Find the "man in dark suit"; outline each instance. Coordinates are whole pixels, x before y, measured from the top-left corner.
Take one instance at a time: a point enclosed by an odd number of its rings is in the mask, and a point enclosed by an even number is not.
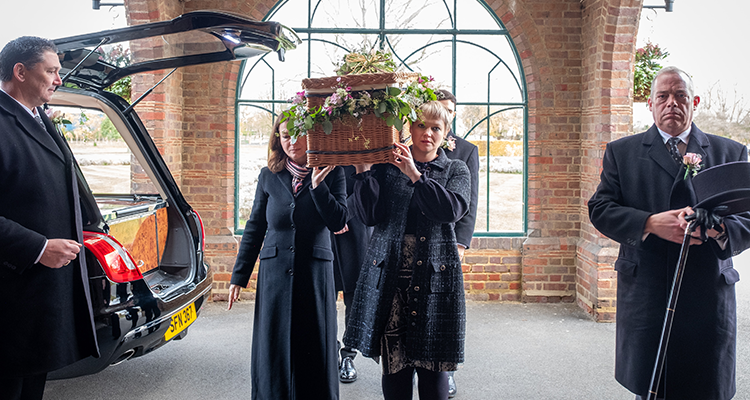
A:
[[[471,177],[471,199],[469,213],[456,223],[455,230],[460,257],[463,258],[464,252],[470,245],[474,230],[477,213],[478,191],[478,179],[479,159],[477,146],[457,135],[451,129],[447,135],[447,139],[456,143],[453,149],[446,149],[445,153],[449,159],[457,159],[463,161],[469,169]],[[443,89],[439,90],[443,97],[439,102],[451,113],[452,118],[455,118],[456,112],[456,98],[450,91]]]
[[[460,220],[455,225],[455,231],[459,255],[463,259],[464,252],[470,245],[474,230],[477,213],[478,193],[478,175],[479,163],[478,150],[477,146],[458,136],[451,129],[446,136],[448,143],[453,143],[445,152],[448,158],[462,160],[468,167],[470,172],[471,182],[471,195],[469,207],[469,212]],[[449,90],[441,89],[442,99],[438,101],[450,112],[452,118],[455,118],[456,112],[456,98]],[[449,372],[449,398],[454,397],[457,391],[457,388],[454,377],[454,372]]]
[[[692,121],[693,113],[701,99],[693,94],[693,84],[689,75],[678,68],[670,67],[661,70],[654,80],[648,103],[656,123],[646,132],[626,137],[609,143],[604,154],[600,185],[588,203],[590,220],[599,231],[620,244],[619,255],[614,267],[617,273],[616,379],[639,398],[648,394],[671,284],[687,223],[683,217],[694,211],[689,207],[696,204],[695,194],[682,157],[686,152],[702,156],[702,169],[730,162],[748,160],[747,147],[728,139],[704,133]],[[707,242],[701,242],[698,230],[693,235],[667,354],[665,369],[657,397],[669,399],[729,399],[735,394],[735,372],[736,308],[734,284],[740,277],[733,267],[731,257],[750,247],[750,217],[745,213],[726,217],[723,225],[724,233],[709,229]]]
[[[61,81],[58,73],[60,65],[54,44],[47,40],[34,37],[22,37],[8,43],[0,53],[0,186],[0,301],[3,307],[3,327],[0,331],[0,399],[42,399],[47,373],[91,355],[99,356],[88,293],[88,276],[83,256],[81,222],[72,156],[66,144],[40,106],[49,101]]]
[[[343,292],[343,297],[345,309],[345,327],[349,320],[350,312],[360,268],[368,247],[373,228],[366,226],[357,215],[351,212],[352,208],[354,179],[351,177],[357,173],[354,166],[343,166],[346,182],[348,214],[345,228],[331,235],[332,246],[334,253],[334,276],[336,293]],[[357,351],[347,346],[343,346],[340,350],[339,359],[339,380],[343,383],[351,383],[357,380],[357,373],[354,361]]]

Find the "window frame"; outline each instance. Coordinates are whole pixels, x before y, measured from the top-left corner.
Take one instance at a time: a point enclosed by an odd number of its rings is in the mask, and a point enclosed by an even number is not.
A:
[[[521,96],[521,102],[465,102],[457,101],[456,106],[480,106],[485,107],[487,115],[464,133],[464,139],[482,123],[486,123],[487,131],[490,132],[491,117],[502,112],[517,109],[523,110],[522,211],[521,231],[475,231],[473,237],[524,237],[528,227],[528,92],[523,65],[518,50],[514,44],[509,32],[494,11],[482,0],[473,0],[481,5],[498,25],[498,29],[480,29],[474,30],[458,29],[455,16],[458,12],[458,0],[452,0],[453,8],[448,5],[449,1],[441,0],[451,17],[452,29],[394,29],[385,27],[385,16],[386,0],[380,0],[379,28],[312,28],[315,11],[323,0],[307,0],[307,27],[292,27],[304,42],[320,41],[348,50],[339,44],[313,37],[319,34],[362,34],[377,35],[380,48],[393,51],[395,63],[411,71],[406,62],[412,55],[429,46],[447,42],[451,43],[452,63],[451,91],[455,94],[456,82],[456,62],[457,44],[461,43],[478,47],[494,56],[499,62],[487,72],[488,82],[492,72],[502,64],[514,78]],[[270,99],[256,100],[240,98],[245,81],[248,62],[252,62],[251,70],[260,63],[265,61],[266,54],[258,58],[243,61],[238,76],[236,91],[235,112],[235,191],[234,218],[235,234],[242,235],[245,227],[239,226],[239,194],[240,154],[240,111],[241,107],[256,107],[270,113],[275,118],[279,109],[289,102],[285,99]],[[404,58],[400,58],[387,39],[389,34],[412,35],[449,35],[451,39],[436,40],[415,50]],[[485,47],[464,38],[478,35],[500,36],[505,39],[513,55],[518,77],[502,58]],[[485,162],[487,192],[484,199],[487,209],[490,210],[490,139],[487,133]],[[269,21],[283,7],[292,0],[278,0],[263,20]],[[311,77],[311,58],[312,46],[307,45],[307,77]],[[483,226],[489,230],[490,211],[484,214]],[[275,71],[270,67],[272,76],[271,89],[275,94]],[[488,83],[488,100],[491,94],[491,88]],[[454,119],[452,128],[455,132],[456,120]],[[272,109],[261,105],[270,104]],[[477,222],[483,216],[477,215]],[[493,112],[492,107],[500,108]]]

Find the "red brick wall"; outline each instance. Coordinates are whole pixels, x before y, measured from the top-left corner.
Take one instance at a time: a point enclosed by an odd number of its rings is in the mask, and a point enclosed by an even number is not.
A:
[[[582,223],[577,251],[577,303],[599,321],[614,321],[616,302],[616,274],[612,266],[617,254],[617,245],[599,234],[589,222],[586,202],[593,194],[598,184],[602,158],[606,143],[630,133],[632,124],[632,87],[634,54],[638,23],[642,5],[641,0],[584,1],[584,48],[583,73],[584,77],[582,118],[581,165],[581,196],[582,200],[581,215]]]
[[[528,87],[529,105],[528,140],[528,237],[523,245],[522,272],[522,301],[573,301],[575,294],[575,246],[580,226],[580,120],[581,98],[581,4],[580,0],[541,1],[530,0],[522,2],[492,2],[493,8],[509,30],[522,59]]]
[[[587,220],[586,201],[596,188],[603,146],[612,139],[628,133],[632,108],[630,97],[633,49],[642,0],[488,0],[487,4],[497,15],[509,31],[522,60],[529,97],[528,144],[528,232],[525,238],[475,238],[464,262],[466,294],[469,299],[544,302],[575,301],[598,320],[610,320],[614,314],[615,276],[611,266],[617,246],[599,235]],[[188,68],[169,79],[169,84],[157,90],[139,109],[188,200],[202,214],[208,235],[206,255],[214,274],[214,299],[224,299],[239,238],[232,237],[234,197],[234,104],[238,62]],[[224,9],[262,20],[276,0],[221,1],[216,0],[125,0],[132,23],[167,19],[189,11],[201,9]],[[135,91],[140,93],[159,75],[136,80]]]

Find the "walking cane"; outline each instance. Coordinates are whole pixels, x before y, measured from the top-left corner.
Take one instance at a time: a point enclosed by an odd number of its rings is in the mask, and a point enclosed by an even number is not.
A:
[[[675,309],[680,290],[692,234],[699,225],[703,227],[701,234],[705,238],[706,230],[720,226],[721,220],[712,213],[709,213],[702,209],[695,209],[695,213],[685,217],[686,221],[690,221],[689,225],[686,227],[676,269],[674,276],[668,304],[661,334],[656,360],[651,378],[649,392],[646,398],[648,400],[655,400],[656,398],[666,357],[666,353],[674,317]],[[726,210],[726,206],[718,206],[713,211],[722,211]]]

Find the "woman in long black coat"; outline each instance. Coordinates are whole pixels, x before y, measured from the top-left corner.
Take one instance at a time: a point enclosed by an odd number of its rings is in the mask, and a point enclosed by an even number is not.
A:
[[[354,199],[353,193],[354,181],[353,177],[356,173],[355,166],[344,166],[343,168],[346,179],[348,216],[345,230],[332,233],[332,240],[334,255],[334,275],[336,292],[343,292],[343,297],[345,309],[345,324],[348,324],[357,281],[361,265],[368,247],[373,228],[364,224],[358,216],[351,212],[352,208],[351,203]],[[356,381],[357,374],[354,362],[357,351],[347,346],[343,346],[340,350],[339,377],[341,382],[348,383]]]
[[[421,120],[411,126],[413,144],[411,148],[398,143],[391,164],[379,164],[370,169],[366,166],[358,166],[354,191],[354,210],[366,224],[375,226],[355,291],[354,302],[343,343],[357,349],[366,357],[382,357],[382,388],[386,400],[412,398],[412,378],[415,370],[419,377],[419,394],[421,399],[448,399],[448,371],[453,371],[464,358],[465,311],[462,273],[454,229],[455,223],[468,212],[470,195],[470,172],[463,161],[448,159],[441,147],[451,115],[437,102],[427,102],[421,108]]]
[[[238,299],[241,288],[247,286],[258,256],[260,260],[255,305],[251,367],[252,399],[294,399],[301,398],[338,399],[336,327],[336,309],[330,231],[339,231],[344,227],[347,213],[345,180],[341,169],[332,167],[306,169],[306,140],[299,140],[292,143],[285,126],[277,120],[269,144],[269,165],[261,170],[251,214],[246,224],[231,280],[228,309]]]

